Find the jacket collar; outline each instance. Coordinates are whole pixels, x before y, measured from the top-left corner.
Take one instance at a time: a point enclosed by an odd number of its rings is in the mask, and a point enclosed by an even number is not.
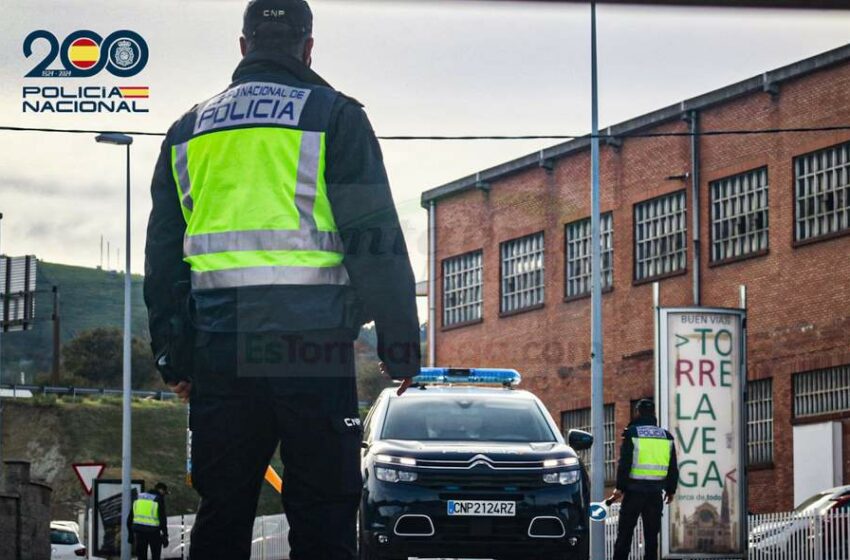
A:
[[[235,82],[253,74],[258,74],[270,72],[284,72],[290,74],[300,81],[318,86],[331,87],[323,78],[300,61],[291,56],[271,51],[258,50],[247,53],[233,73],[233,81]]]
[[[649,417],[640,417],[631,421],[628,427],[637,426],[658,426],[658,421],[656,417],[653,416]]]

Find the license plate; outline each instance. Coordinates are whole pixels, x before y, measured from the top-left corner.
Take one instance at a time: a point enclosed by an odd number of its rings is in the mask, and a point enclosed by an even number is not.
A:
[[[470,516],[493,517],[511,517],[515,516],[515,511],[516,503],[511,501],[468,500],[449,500],[447,503],[447,514],[450,516]]]

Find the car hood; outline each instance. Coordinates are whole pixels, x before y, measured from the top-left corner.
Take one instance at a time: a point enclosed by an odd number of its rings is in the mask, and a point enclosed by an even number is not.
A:
[[[408,457],[420,460],[445,461],[469,461],[479,456],[483,460],[512,463],[538,462],[553,458],[575,458],[576,454],[568,445],[557,442],[525,443],[501,442],[453,442],[439,441],[427,442],[400,440],[383,440],[374,443],[370,450],[370,454],[384,454]]]

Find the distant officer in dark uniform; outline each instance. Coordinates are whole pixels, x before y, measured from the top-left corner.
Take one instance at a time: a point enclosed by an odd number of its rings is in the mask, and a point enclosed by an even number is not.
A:
[[[159,481],[155,486],[152,493],[144,492],[134,496],[132,507],[127,523],[137,559],[140,560],[148,560],[148,551],[150,550],[152,560],[160,560],[162,547],[168,547],[167,516],[165,502],[165,497],[168,493],[167,485]]]
[[[617,474],[616,489],[607,502],[611,503],[623,497],[619,518],[618,532],[614,550],[613,560],[627,560],[631,548],[633,533],[639,518],[643,520],[645,540],[645,560],[656,560],[658,552],[658,535],[660,531],[663,504],[671,502],[676,491],[679,477],[674,438],[668,431],[658,427],[654,404],[650,399],[642,399],[637,403],[633,420],[624,431]]]
[[[227,89],[191,109],[168,130],[154,173],[146,252],[145,298],[148,308],[153,352],[164,379],[181,398],[191,398],[192,485],[202,497],[191,537],[191,560],[246,560],[250,557],[253,524],[264,474],[279,442],[284,466],[282,500],[290,526],[291,560],[352,560],[357,556],[356,517],[362,485],[360,466],[361,438],[353,344],[363,324],[375,321],[379,355],[389,375],[407,387],[419,370],[420,347],[414,278],[377,139],[360,103],[336,91],[311,69],[313,16],[305,0],[251,0],[245,11],[240,44],[243,56]]]

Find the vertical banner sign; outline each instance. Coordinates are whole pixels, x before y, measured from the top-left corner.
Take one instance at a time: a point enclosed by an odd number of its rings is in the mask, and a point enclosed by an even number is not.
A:
[[[724,558],[746,558],[746,428],[744,395],[746,380],[745,356],[746,342],[745,322],[746,312],[742,310],[707,308],[658,308],[657,322],[659,346],[658,361],[659,417],[675,439],[680,474],[678,490],[674,501],[666,512],[662,530],[662,557],[667,558],[709,558],[715,555]]]

